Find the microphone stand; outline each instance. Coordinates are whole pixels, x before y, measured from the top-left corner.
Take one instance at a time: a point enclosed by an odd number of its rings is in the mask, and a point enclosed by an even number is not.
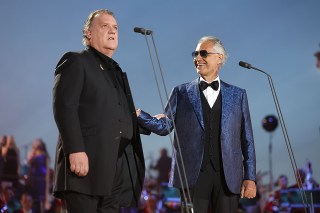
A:
[[[273,176],[272,161],[272,143],[273,133],[270,133],[269,140],[269,151],[268,149],[269,153],[269,182],[270,180],[269,188],[269,192],[270,194],[273,190]]]
[[[246,62],[240,61],[239,64],[241,66],[248,69],[253,69],[260,72],[264,73],[268,78],[269,83],[272,94],[276,108],[279,118],[282,130],[287,148],[291,163],[295,176],[295,178],[298,184],[298,188],[301,195],[304,208],[305,212],[307,213],[308,204],[307,201],[307,197],[302,185],[302,181],[300,175],[298,171],[297,166],[293,152],[289,138],[285,124],[282,114],[278,99],[276,93],[273,83],[272,78],[269,74],[262,70],[252,66]]]
[[[134,28],[134,32],[140,33],[144,35],[145,37],[146,42],[152,66],[153,72],[157,87],[162,107],[165,113],[165,109],[163,99],[160,91],[159,82],[155,69],[155,68],[152,56],[150,49],[150,46],[147,37],[147,35],[151,35],[154,51],[156,55],[157,61],[162,82],[164,88],[167,101],[169,108],[169,112],[171,116],[172,120],[173,119],[173,115],[171,105],[169,101],[168,93],[166,87],[161,66],[160,63],[156,46],[153,35],[153,31],[144,29],[145,28],[136,28],[138,27]],[[190,207],[191,213],[194,213],[193,206],[190,193],[186,175],[183,158],[180,154],[180,159],[182,163],[181,166],[182,164],[183,177],[185,181],[182,180],[180,167],[179,163],[175,164],[177,165],[178,173],[182,188],[181,192],[182,190],[183,197],[185,201],[185,208]],[[181,150],[178,135],[175,124],[174,120],[173,123],[173,127],[176,139],[179,152],[181,153]],[[168,128],[169,136],[172,148],[172,150],[174,150],[174,146],[172,138],[170,132],[168,121],[166,118],[166,124]],[[174,157],[176,162],[178,162],[175,154],[173,154]],[[187,193],[187,196],[185,190],[183,189],[186,189]]]

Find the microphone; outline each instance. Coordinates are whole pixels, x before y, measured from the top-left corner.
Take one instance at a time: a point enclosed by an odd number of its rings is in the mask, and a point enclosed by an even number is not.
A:
[[[253,69],[261,72],[268,76],[268,78],[272,79],[271,78],[271,76],[269,74],[262,70],[254,67],[250,64],[246,62],[242,61],[239,61],[239,66],[249,69]]]
[[[253,68],[252,67],[251,64],[247,63],[248,62],[239,61],[239,65],[242,67],[249,69]]]
[[[254,67],[250,64],[246,62],[240,61],[239,60],[239,65],[242,67],[249,69],[253,69],[263,73],[267,75],[270,87],[274,101],[275,105],[282,129],[283,134],[287,148],[288,153],[290,158],[292,169],[293,167],[294,174],[297,174],[298,169],[297,166],[292,148],[288,133],[285,124],[282,114],[280,106],[273,83],[271,76],[271,75],[260,69]],[[302,201],[305,211],[308,206],[306,194],[303,188],[301,178],[296,176],[295,177],[296,181],[298,184],[298,188],[300,192],[302,199]]]
[[[149,35],[153,33],[151,30],[147,30],[143,28],[137,27],[135,27],[134,30],[134,32],[143,34],[144,35]]]
[[[166,111],[164,106],[164,102],[162,97],[158,79],[155,68],[152,55],[149,44],[147,35],[151,35],[154,50],[158,64],[159,68],[159,72],[162,80],[162,84],[164,89],[169,108],[169,112],[172,118],[173,116],[174,118],[172,108],[169,101],[169,98],[166,85],[164,79],[162,70],[159,58],[158,53],[154,39],[153,33],[151,30],[147,30],[143,28],[135,27],[134,32],[143,34],[145,37],[146,42],[149,54],[153,72],[157,87],[157,88],[163,111],[164,112]],[[180,155],[180,161],[183,163],[177,163],[177,169],[179,176],[180,182],[182,186],[182,188],[186,188],[187,192],[184,190],[182,190],[182,195],[184,198],[184,200],[188,200],[191,201],[191,198],[188,184],[182,155]],[[175,137],[176,139],[179,152],[181,152],[180,144],[175,122],[173,122],[173,128],[175,133]],[[189,206],[187,208],[192,210],[190,211],[193,213],[193,204],[191,203],[187,203],[189,204],[185,204],[185,207]],[[171,142],[172,150],[174,147],[173,140],[171,136],[171,134],[169,134],[170,142]],[[176,162],[178,162],[177,157],[178,156],[174,155]],[[169,126],[168,121],[168,119],[166,119],[166,123],[168,127]],[[168,129],[168,132],[170,132],[170,129]],[[180,165],[182,167],[182,171],[180,167]]]

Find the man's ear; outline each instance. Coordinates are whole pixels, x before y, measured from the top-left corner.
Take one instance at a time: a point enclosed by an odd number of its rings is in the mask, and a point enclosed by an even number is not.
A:
[[[224,64],[223,63],[223,56],[224,58],[223,54],[218,54],[219,62],[220,65]]]
[[[91,39],[91,31],[88,29],[85,33],[85,34],[87,38],[87,39]]]

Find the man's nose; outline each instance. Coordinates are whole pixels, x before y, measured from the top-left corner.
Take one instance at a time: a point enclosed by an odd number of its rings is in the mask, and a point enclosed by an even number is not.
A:
[[[116,30],[112,28],[110,28],[108,32],[110,34],[116,34]]]
[[[194,61],[199,62],[199,61],[203,60],[203,58],[199,53],[194,59]]]
[[[109,28],[108,31],[109,34],[114,34],[118,31],[113,27],[111,26],[107,27]]]

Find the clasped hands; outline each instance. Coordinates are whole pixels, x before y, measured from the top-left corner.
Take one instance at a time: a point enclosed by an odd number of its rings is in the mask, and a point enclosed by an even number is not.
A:
[[[158,114],[154,116],[152,116],[159,120],[161,118],[166,117],[166,115],[164,114]],[[141,112],[141,109],[136,109],[136,113],[137,117],[139,117]]]

